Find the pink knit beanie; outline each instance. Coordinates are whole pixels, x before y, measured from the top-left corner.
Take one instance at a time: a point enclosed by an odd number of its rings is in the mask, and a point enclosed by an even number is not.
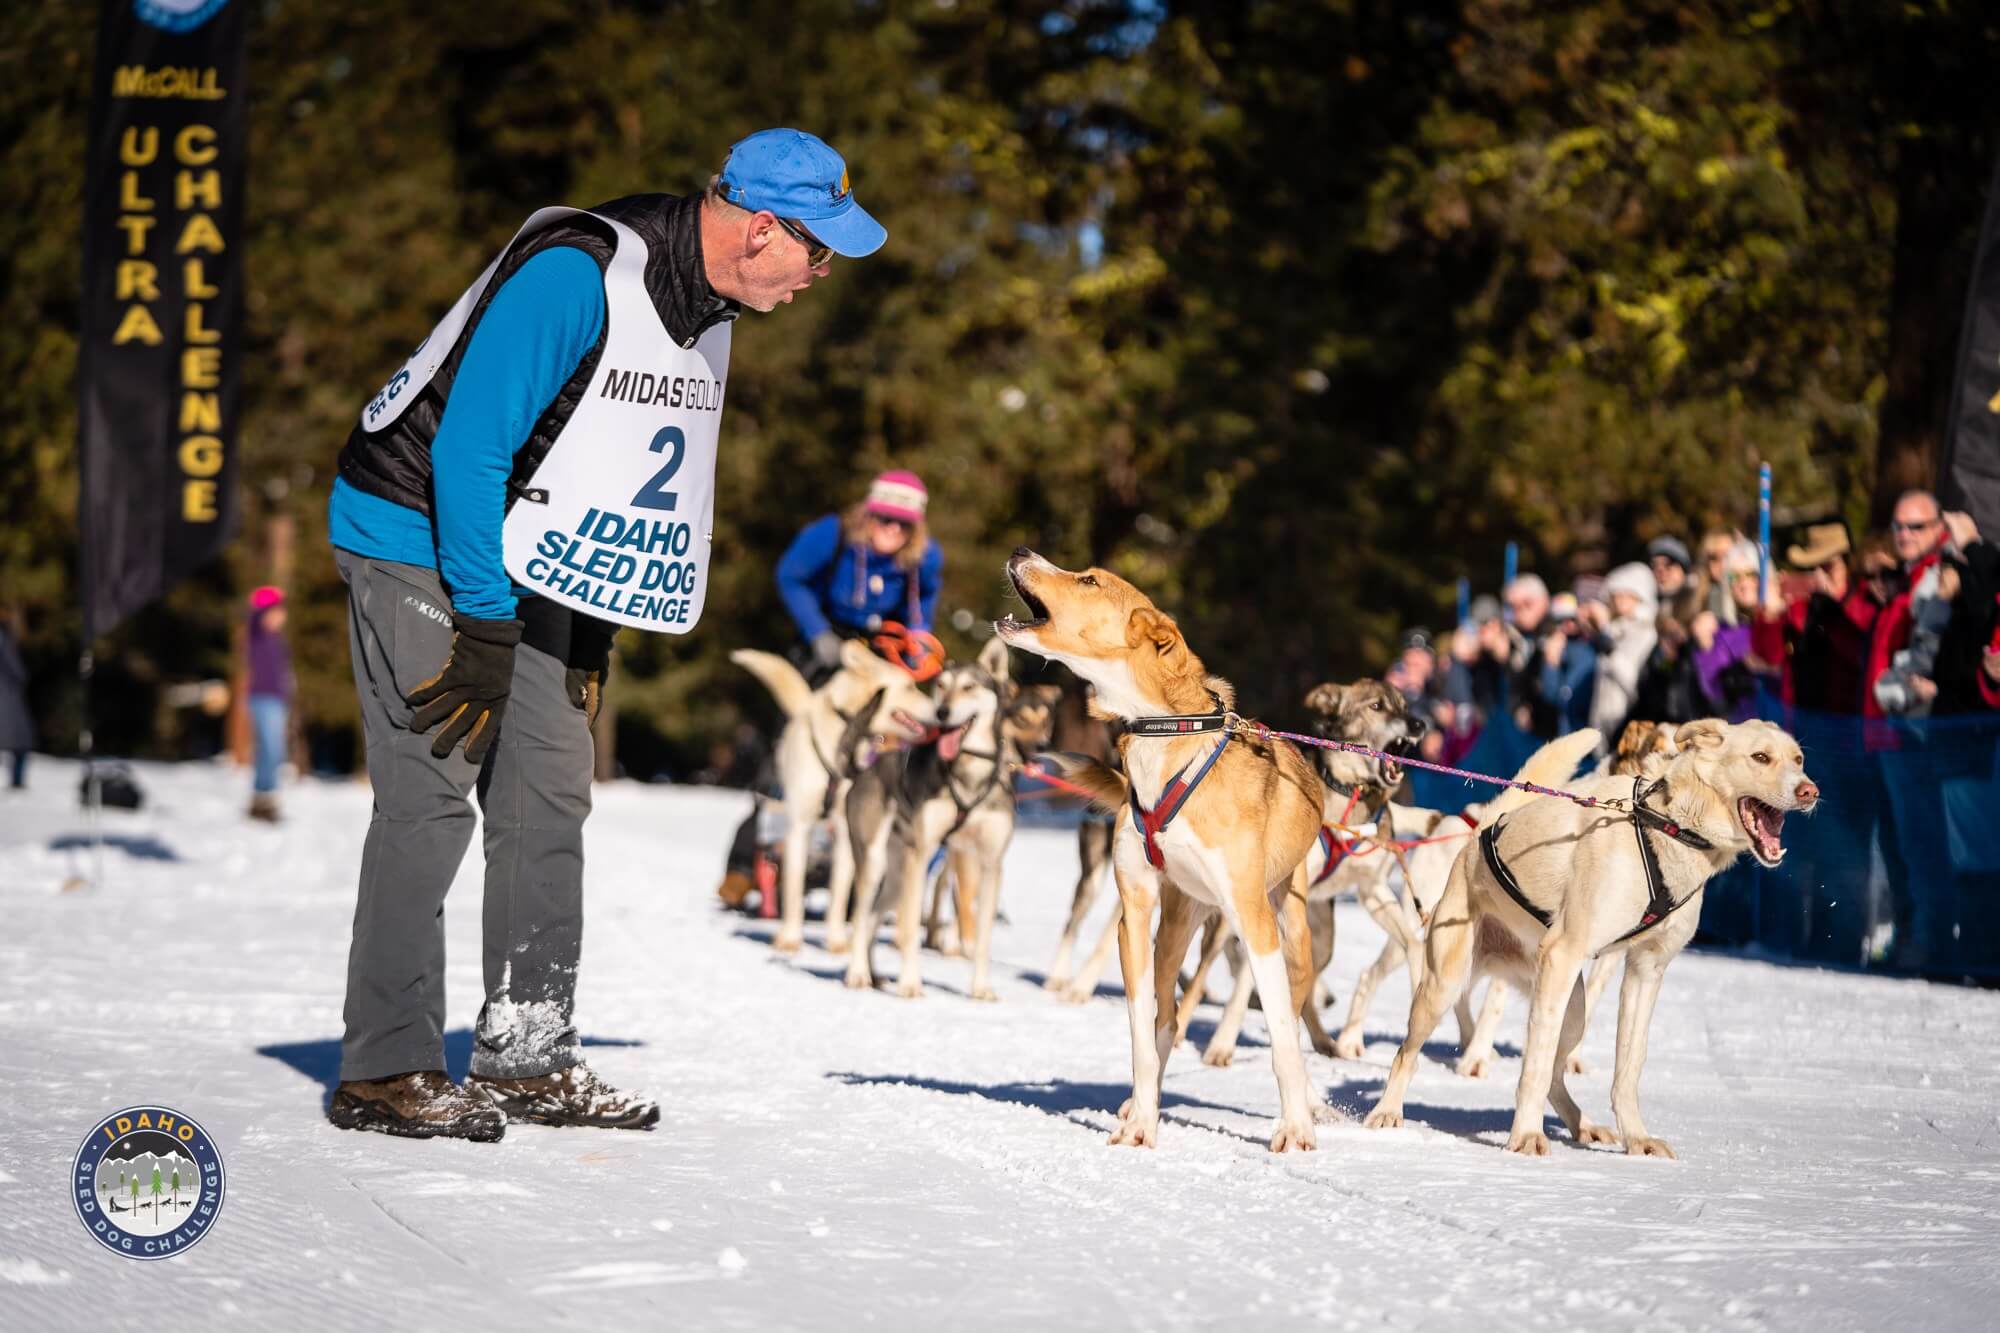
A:
[[[880,474],[871,482],[864,507],[870,513],[914,524],[923,521],[927,507],[927,491],[921,479],[912,471],[892,470]]]

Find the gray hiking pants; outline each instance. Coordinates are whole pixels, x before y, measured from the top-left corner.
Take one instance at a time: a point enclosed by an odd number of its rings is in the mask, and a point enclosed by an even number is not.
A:
[[[484,824],[483,946],[485,999],[475,1030],[471,1071],[492,1077],[530,1077],[575,1065],[580,1058],[572,1011],[581,936],[582,827],[591,805],[592,740],[583,710],[568,701],[563,661],[524,642],[516,651],[513,684],[500,732],[481,766],[467,762],[461,747],[439,760],[429,752],[434,736],[413,733],[407,692],[439,670],[451,646],[450,603],[434,570],[335,551],[336,564],[349,586],[351,651],[375,802],[364,847],[346,993],[341,1079],[376,1079],[411,1071],[444,1069],[445,951],[443,904],[471,837],[475,820],[467,796],[476,789]]]

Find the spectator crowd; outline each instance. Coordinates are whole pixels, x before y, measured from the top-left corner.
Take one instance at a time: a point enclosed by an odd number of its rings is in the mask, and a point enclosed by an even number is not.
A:
[[[1528,734],[1545,739],[1589,724],[1614,739],[1631,718],[1674,723],[1706,716],[1751,717],[1760,687],[1798,709],[1868,718],[1913,718],[2000,710],[2000,555],[1965,513],[1945,512],[1930,492],[1912,490],[1897,501],[1888,533],[1853,544],[1842,523],[1807,526],[1762,580],[1758,547],[1737,532],[1710,532],[1694,551],[1678,536],[1659,536],[1646,547],[1645,557],[1555,593],[1533,572],[1514,577],[1501,594],[1475,597],[1463,622],[1439,642],[1423,629],[1409,630],[1387,676],[1431,725],[1425,755],[1450,763],[1470,749],[1487,721],[1503,715]]]

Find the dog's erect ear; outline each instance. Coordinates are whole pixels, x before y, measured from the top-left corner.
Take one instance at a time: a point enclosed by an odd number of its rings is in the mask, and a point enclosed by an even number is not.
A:
[[[1340,708],[1344,687],[1335,683],[1327,682],[1316,686],[1305,696],[1304,705],[1310,710],[1329,717],[1337,715]]]
[[[1153,608],[1142,607],[1134,610],[1128,620],[1127,645],[1136,648],[1150,643],[1169,670],[1184,670],[1188,653],[1175,621],[1169,616]]]
[[[998,682],[1006,683],[1009,673],[1009,653],[1006,643],[996,635],[987,642],[978,655],[977,662],[979,666],[990,674]]]
[[[1682,750],[1706,749],[1719,748],[1725,744],[1727,723],[1717,718],[1705,718],[1681,724],[1674,733],[1674,740],[1677,747]]]
[[[873,663],[880,661],[861,640],[849,639],[844,642],[841,651],[841,663],[846,668],[864,674],[869,672]]]
[[[1151,607],[1141,607],[1133,610],[1128,618],[1127,645],[1135,648],[1149,643],[1164,651],[1166,645],[1179,638],[1177,626],[1170,616]]]

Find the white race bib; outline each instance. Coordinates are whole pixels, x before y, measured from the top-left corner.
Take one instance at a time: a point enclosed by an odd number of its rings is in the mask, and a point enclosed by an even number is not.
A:
[[[505,569],[522,586],[597,619],[655,632],[686,633],[696,625],[703,608],[711,554],[715,465],[731,341],[730,323],[714,324],[689,348],[680,347],[665,329],[644,284],[647,245],[624,225],[605,218],[616,234],[616,248],[605,274],[607,332],[596,370],[582,398],[509,511],[502,531]]]

